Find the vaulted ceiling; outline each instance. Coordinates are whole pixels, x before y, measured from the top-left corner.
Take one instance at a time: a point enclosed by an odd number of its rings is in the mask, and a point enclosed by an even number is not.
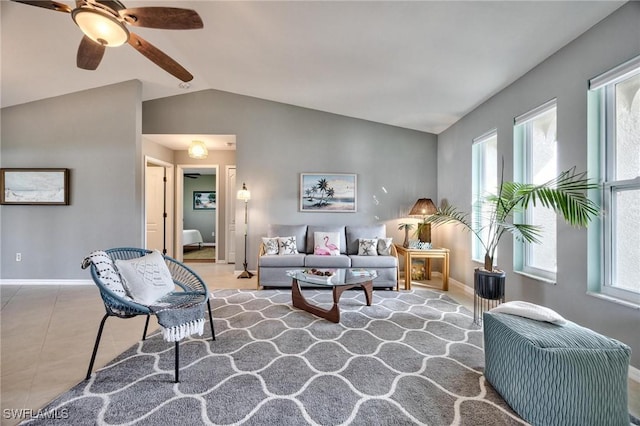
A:
[[[1,106],[9,106],[133,79],[143,81],[143,100],[212,88],[417,130],[439,133],[622,5],[621,1],[386,1],[375,2],[359,1],[288,1],[123,1],[126,7],[165,6],[195,9],[202,18],[205,28],[196,30],[161,30],[136,27],[132,30],[176,60],[195,76],[188,89],[179,88],[180,81],[155,65],[128,45],[108,49],[100,65],[94,72],[76,68],[76,53],[82,34],[69,15],[5,0],[1,0]],[[72,1],[58,1],[73,7]]]

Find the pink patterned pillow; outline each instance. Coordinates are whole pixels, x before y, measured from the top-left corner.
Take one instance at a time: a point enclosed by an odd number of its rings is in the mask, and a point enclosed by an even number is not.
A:
[[[314,255],[321,255],[336,256],[340,254],[340,234],[336,232],[314,232]]]

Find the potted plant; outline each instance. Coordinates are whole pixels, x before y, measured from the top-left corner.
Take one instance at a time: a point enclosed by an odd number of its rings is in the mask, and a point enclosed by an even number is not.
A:
[[[479,296],[486,299],[499,299],[504,297],[504,272],[495,268],[494,255],[502,237],[507,234],[511,234],[519,241],[538,244],[542,229],[540,225],[517,223],[514,219],[515,213],[524,211],[531,206],[540,205],[549,208],[562,215],[566,222],[575,227],[586,227],[591,220],[600,214],[599,206],[586,197],[587,190],[599,188],[599,184],[590,182],[585,172],[577,173],[575,167],[561,173],[555,178],[542,184],[530,184],[504,181],[503,170],[497,194],[490,194],[482,198],[474,207],[480,212],[485,212],[477,223],[483,225],[474,227],[469,219],[469,215],[450,205],[445,205],[437,209],[436,213],[427,218],[427,222],[436,226],[448,223],[460,225],[475,235],[485,249],[484,267],[476,269],[474,275],[474,286]]]
[[[404,230],[405,232],[405,236],[404,240],[403,245],[404,248],[408,248],[409,246],[408,232],[414,227],[414,225],[410,223],[400,223],[398,227],[399,230]]]

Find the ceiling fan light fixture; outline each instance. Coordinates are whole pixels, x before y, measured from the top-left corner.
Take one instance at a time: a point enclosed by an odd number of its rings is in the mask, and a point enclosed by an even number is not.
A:
[[[196,159],[205,159],[208,155],[208,151],[206,146],[203,141],[193,140],[190,145],[188,151],[189,157]]]
[[[97,10],[84,7],[72,10],[72,18],[85,35],[94,41],[105,46],[114,47],[122,45],[128,41],[129,37],[129,32],[123,23],[116,18],[104,12]]]

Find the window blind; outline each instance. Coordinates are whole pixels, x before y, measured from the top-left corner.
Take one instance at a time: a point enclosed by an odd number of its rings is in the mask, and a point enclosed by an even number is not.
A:
[[[475,144],[483,142],[486,140],[497,136],[497,129],[493,129],[477,137],[472,140],[472,144]]]
[[[598,89],[606,85],[618,82],[626,78],[631,74],[640,70],[640,55],[602,74],[589,80],[589,89],[594,90]]]
[[[514,125],[520,125],[525,123],[533,119],[542,114],[551,110],[556,107],[557,101],[556,97],[535,108],[521,115],[514,118]]]

